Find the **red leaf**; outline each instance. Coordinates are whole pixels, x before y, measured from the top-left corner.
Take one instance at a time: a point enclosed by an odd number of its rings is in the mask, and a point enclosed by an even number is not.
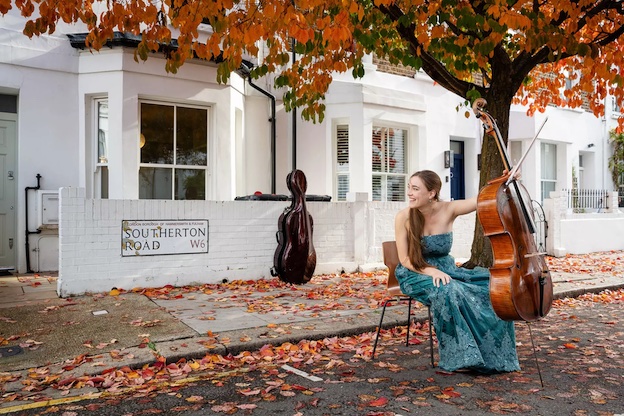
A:
[[[448,387],[444,389],[443,388],[443,393],[448,396],[453,397],[461,397],[461,394],[458,392],[454,391],[453,387]]]
[[[388,402],[388,399],[384,397],[379,397],[379,398],[368,403],[369,406],[374,407],[381,407],[385,406]]]

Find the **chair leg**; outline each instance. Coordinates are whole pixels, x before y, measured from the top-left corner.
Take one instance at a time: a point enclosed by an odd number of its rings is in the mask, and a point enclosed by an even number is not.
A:
[[[409,345],[409,340],[411,321],[411,314],[412,298],[409,298],[408,305],[408,311],[407,328],[406,343],[406,347],[410,346]]]
[[[430,352],[432,369],[434,366],[435,368],[434,359],[433,339],[432,337],[432,328],[433,324],[432,320],[431,309],[429,305],[427,308],[428,309],[429,329]]]
[[[395,299],[388,299],[383,302],[382,307],[382,311],[379,324],[377,330],[372,353],[372,359],[376,358],[375,357],[376,349],[387,305]],[[431,363],[432,367],[435,367],[434,362],[434,355],[432,333],[432,317],[430,307],[428,307],[429,329],[430,352],[431,354]],[[412,298],[403,300],[408,300],[408,316],[407,325],[406,346],[409,346],[409,334],[411,323],[411,314]]]
[[[383,306],[380,321],[377,330],[374,346],[372,353],[372,357],[374,360],[375,356],[376,348],[378,341],[379,336],[382,325],[383,319],[385,312],[387,304],[391,302],[391,300],[390,299],[383,302]]]

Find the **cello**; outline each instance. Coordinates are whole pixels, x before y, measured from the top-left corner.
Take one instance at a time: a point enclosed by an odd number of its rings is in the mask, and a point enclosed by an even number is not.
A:
[[[270,271],[272,276],[277,276],[281,280],[287,283],[298,284],[305,284],[312,278],[316,265],[316,253],[313,243],[313,220],[306,207],[305,198],[305,193],[307,189],[307,181],[304,173],[300,170],[294,170],[287,175],[287,185],[291,193],[292,201],[290,206],[285,209],[278,219],[278,229],[276,236],[278,245],[274,255],[274,265]]]
[[[482,122],[486,132],[494,137],[507,174],[489,181],[480,191],[477,200],[477,215],[485,236],[489,238],[492,248],[494,261],[490,269],[490,298],[495,312],[501,319],[511,321],[534,321],[545,317],[552,306],[553,288],[550,272],[542,253],[538,252],[537,246],[533,235],[536,229],[531,210],[527,205],[530,199],[526,190],[514,177],[519,165],[512,168],[502,137],[493,117],[482,109],[487,102],[482,98],[478,98],[473,105],[473,112]]]

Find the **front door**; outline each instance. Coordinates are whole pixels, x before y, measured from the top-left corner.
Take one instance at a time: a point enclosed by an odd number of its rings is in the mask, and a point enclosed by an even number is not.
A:
[[[14,114],[0,113],[0,230],[0,271],[16,269],[16,184],[17,180],[16,163],[16,118]]]
[[[450,141],[451,149],[453,152],[453,161],[451,169],[451,199],[453,200],[464,199],[465,197],[464,162],[464,149],[463,142],[457,141]]]

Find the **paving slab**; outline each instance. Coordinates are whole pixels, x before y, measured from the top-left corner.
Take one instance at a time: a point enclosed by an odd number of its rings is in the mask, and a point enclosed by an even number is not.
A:
[[[17,345],[23,348],[23,354],[0,358],[2,371],[12,371],[31,368],[58,362],[85,354],[96,355],[141,344],[146,337],[157,342],[196,336],[195,331],[169,314],[145,296],[139,294],[129,293],[116,297],[106,296],[98,298],[86,297],[71,300],[57,299],[44,303],[0,309],[0,339],[9,340],[7,346]],[[95,311],[106,311],[106,313],[94,316]]]

